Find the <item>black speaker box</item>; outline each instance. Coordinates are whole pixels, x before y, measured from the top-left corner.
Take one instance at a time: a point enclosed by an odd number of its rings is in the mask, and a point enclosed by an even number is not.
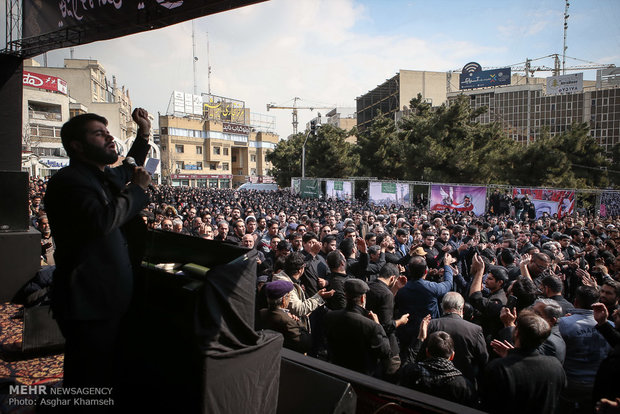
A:
[[[33,228],[26,231],[8,232],[0,232],[0,302],[10,301],[22,286],[29,280],[34,277],[41,267],[41,233]]]
[[[287,359],[282,357],[280,373],[280,387],[279,391],[277,413],[282,414],[292,413],[301,414],[312,414],[316,413],[329,414],[333,413],[344,414],[352,414],[356,413],[357,399],[356,394],[350,383]]]
[[[0,171],[0,232],[13,231],[23,231],[27,230],[29,226],[28,199],[28,173],[19,171]]]

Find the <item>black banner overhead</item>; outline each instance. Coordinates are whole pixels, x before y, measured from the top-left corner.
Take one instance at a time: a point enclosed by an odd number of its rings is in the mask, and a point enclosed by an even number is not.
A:
[[[266,0],[179,0],[175,1],[161,0],[23,0],[22,7],[23,12],[22,39],[18,41],[13,50],[18,50],[23,57],[31,57],[53,49],[78,45],[160,28],[188,20],[261,2]]]

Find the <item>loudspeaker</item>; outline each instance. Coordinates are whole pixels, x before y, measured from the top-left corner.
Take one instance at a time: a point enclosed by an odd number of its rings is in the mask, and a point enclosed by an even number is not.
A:
[[[62,352],[63,347],[65,340],[56,322],[53,318],[49,306],[34,306],[36,307],[24,308],[24,318],[22,348],[22,352],[27,353],[45,354]]]
[[[23,231],[27,230],[29,226],[28,201],[28,173],[19,171],[0,171],[0,194],[3,194],[0,198],[0,231]]]
[[[357,396],[350,383],[297,363],[283,357],[281,362],[279,391],[277,413],[282,414],[288,413],[305,414],[323,413],[355,414],[357,405]]]
[[[41,267],[41,233],[33,228],[26,231],[10,232],[0,232],[0,302],[10,301],[22,286],[29,280],[34,277]]]

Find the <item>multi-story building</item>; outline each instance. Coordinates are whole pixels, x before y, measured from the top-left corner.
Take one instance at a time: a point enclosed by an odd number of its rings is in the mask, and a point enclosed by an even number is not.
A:
[[[506,133],[518,142],[527,143],[537,139],[544,127],[553,135],[564,132],[574,123],[589,123],[590,133],[607,151],[620,141],[620,88],[613,86],[597,88],[594,81],[584,81],[583,91],[566,94],[547,94],[546,84],[538,83],[469,90],[449,93],[447,99],[452,100],[462,93],[469,97],[472,108],[485,106],[489,109],[475,120],[482,123],[499,122]]]
[[[389,117],[396,118],[398,113],[408,106],[411,100],[421,94],[424,100],[434,106],[438,106],[445,102],[447,98],[448,73],[444,72],[415,71],[411,70],[400,70],[397,74],[372,90],[356,99],[356,114],[358,131],[362,132],[369,127],[379,112]]]
[[[338,106],[328,111],[325,115],[325,117],[316,117],[311,119],[306,125],[306,129],[310,128],[310,123],[313,121],[321,124],[332,125],[338,128],[343,129],[348,132],[355,126],[357,126],[357,121],[355,108],[343,107]],[[349,135],[346,139],[346,141],[352,144],[357,144],[357,137],[354,135]]]
[[[247,182],[272,182],[270,174],[271,165],[266,159],[267,154],[274,149],[279,139],[278,135],[269,131],[259,131],[250,125],[249,109],[237,108],[238,116],[231,116],[230,110],[223,114],[219,111],[205,110],[204,115],[179,114],[161,115],[159,119],[159,135],[162,158],[162,175],[165,181],[174,186],[231,188]]]
[[[93,112],[105,117],[108,121],[108,128],[114,137],[122,155],[129,147],[136,132],[136,126],[131,117],[131,102],[128,89],[123,86],[119,88],[113,75],[111,83],[105,76],[105,69],[97,60],[85,59],[65,59],[64,67],[44,67],[32,59],[24,60],[24,107],[23,111],[24,129],[23,144],[24,158],[24,168],[37,175],[49,175],[58,169],[68,164],[68,159],[60,141],[60,129],[69,118],[82,113]],[[159,150],[155,147],[150,156],[157,156]]]

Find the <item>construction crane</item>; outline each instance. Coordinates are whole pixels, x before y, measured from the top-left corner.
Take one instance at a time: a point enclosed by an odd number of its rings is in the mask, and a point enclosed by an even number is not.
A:
[[[521,62],[514,64],[501,67],[485,67],[484,70],[499,69],[508,67],[515,72],[525,72],[526,83],[529,83],[529,78],[534,76],[535,72],[552,72],[553,76],[557,76],[564,71],[578,71],[615,68],[615,64],[602,64],[581,59],[564,56],[564,57],[585,63],[577,66],[561,67],[559,54],[551,54],[538,58],[532,59],[526,58],[525,62]],[[532,62],[533,62],[549,58],[553,58],[554,62],[553,67],[543,65],[539,66],[532,66]],[[451,72],[462,72],[458,69]]]
[[[292,109],[292,116],[293,134],[298,134],[298,109],[308,109],[312,111],[315,109],[333,109],[336,105],[329,107],[320,107],[316,106],[308,107],[303,107],[297,106],[297,101],[301,101],[301,98],[296,97],[292,100],[294,101],[292,106],[278,106],[272,103],[268,103],[266,106],[268,112],[271,109]]]

